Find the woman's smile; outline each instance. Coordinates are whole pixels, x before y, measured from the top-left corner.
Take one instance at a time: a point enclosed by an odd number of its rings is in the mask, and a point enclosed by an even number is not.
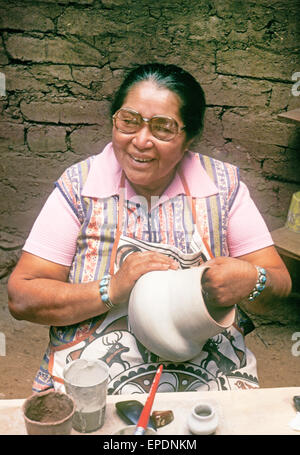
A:
[[[136,163],[143,164],[145,165],[149,163],[154,161],[154,159],[152,158],[147,158],[139,156],[137,156],[132,154],[128,154],[131,159]]]

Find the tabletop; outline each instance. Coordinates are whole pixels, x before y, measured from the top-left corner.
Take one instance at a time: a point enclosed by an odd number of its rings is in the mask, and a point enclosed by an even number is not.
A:
[[[293,430],[289,424],[296,415],[296,410],[293,403],[293,397],[300,394],[300,387],[288,387],[286,388],[265,388],[229,391],[193,392],[157,393],[153,404],[152,411],[172,410],[174,415],[174,421],[157,430],[157,435],[187,435],[191,434],[188,429],[187,420],[193,406],[203,401],[212,403],[216,407],[219,417],[219,424],[215,434],[226,435],[300,435],[300,431]],[[10,400],[0,400],[0,435],[11,435],[26,434],[25,424],[23,420],[22,409],[23,399],[14,399]],[[104,426],[91,435],[110,435],[125,425],[116,412],[115,403],[121,401],[136,399],[145,404],[147,394],[133,395],[111,395],[107,397],[106,415]],[[74,429],[71,434],[78,434]]]

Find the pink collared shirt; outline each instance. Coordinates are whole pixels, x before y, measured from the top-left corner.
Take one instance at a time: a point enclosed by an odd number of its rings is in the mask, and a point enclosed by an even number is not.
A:
[[[80,227],[79,220],[59,190],[55,188],[49,197],[36,220],[22,250],[50,261],[67,266],[71,265],[76,249],[76,242]],[[238,192],[229,214],[227,238],[230,257],[238,257],[274,244],[272,238],[263,219],[253,201],[245,184],[241,182]],[[120,181],[122,172],[113,150],[111,142],[94,160],[82,191],[83,196],[103,198],[119,194]],[[182,174],[188,183],[191,196],[201,198],[218,193],[218,189],[205,171],[197,157],[191,152],[187,152],[180,164]],[[183,186],[182,181],[177,171],[173,180],[152,208],[166,200],[174,197],[185,192]],[[137,196],[129,181],[125,180],[126,199],[130,199]]]

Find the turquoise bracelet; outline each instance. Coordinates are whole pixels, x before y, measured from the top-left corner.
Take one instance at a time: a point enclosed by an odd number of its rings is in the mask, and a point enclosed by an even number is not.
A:
[[[257,266],[255,266],[257,270],[258,275],[257,276],[257,280],[255,286],[248,297],[248,301],[252,301],[260,295],[261,293],[265,288],[267,279],[266,275],[266,271],[264,268]]]
[[[114,306],[109,297],[109,287],[111,276],[112,275],[107,274],[103,276],[103,277],[100,281],[99,286],[99,290],[102,302],[103,302],[108,309],[112,309]]]

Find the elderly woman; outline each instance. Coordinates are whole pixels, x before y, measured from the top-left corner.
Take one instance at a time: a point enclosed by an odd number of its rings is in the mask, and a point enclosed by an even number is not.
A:
[[[50,326],[50,342],[33,385],[35,391],[63,387],[62,371],[66,363],[78,357],[103,359],[110,367],[109,394],[147,392],[156,366],[163,362],[164,368],[159,391],[207,390],[258,387],[255,357],[244,345],[244,315],[237,310],[235,323],[217,336],[209,338],[198,355],[183,362],[168,361],[151,352],[137,340],[128,323],[128,301],[136,282],[148,272],[174,270],[209,265],[199,283],[204,292],[208,313],[216,320],[243,301],[251,305],[254,298],[277,298],[289,294],[291,285],[289,274],[273,245],[272,239],[235,166],[189,151],[192,141],[202,131],[205,106],[205,100],[201,85],[188,73],[173,65],[150,64],[137,67],[128,74],[118,91],[112,104],[112,141],[100,153],[72,166],[63,173],[37,219],[26,242],[20,259],[8,282],[9,308],[14,317]]]

